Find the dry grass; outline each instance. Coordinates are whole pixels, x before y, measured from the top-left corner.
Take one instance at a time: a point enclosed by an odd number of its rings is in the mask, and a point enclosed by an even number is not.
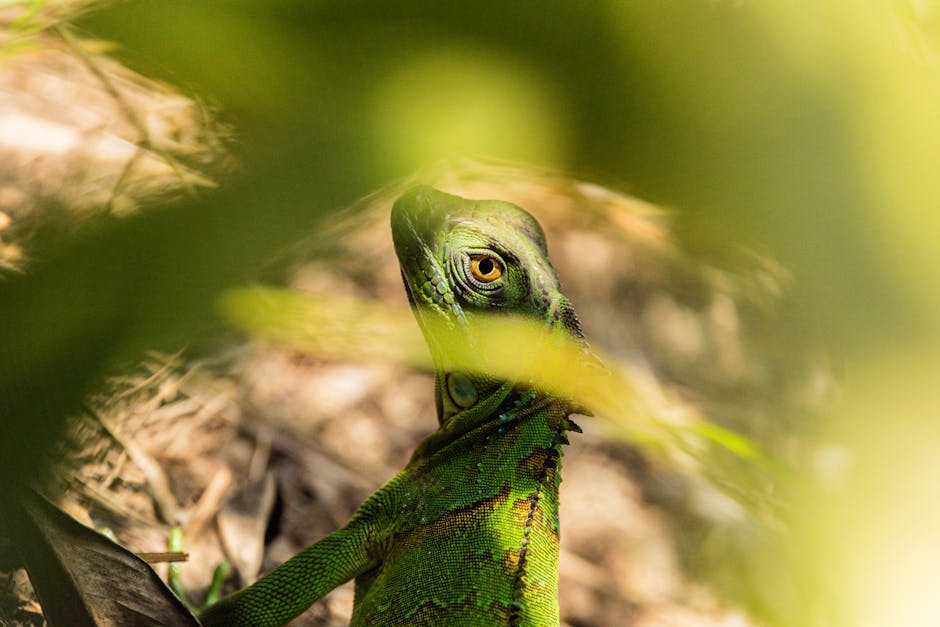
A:
[[[0,172],[0,268],[21,269],[28,254],[29,235],[36,224],[53,213],[70,221],[101,210],[123,215],[143,206],[215,185],[215,177],[231,165],[224,146],[228,133],[204,104],[166,84],[146,78],[106,56],[108,45],[76,36],[63,18],[92,3],[72,2],[17,3],[0,9],[0,160],[4,165]]]

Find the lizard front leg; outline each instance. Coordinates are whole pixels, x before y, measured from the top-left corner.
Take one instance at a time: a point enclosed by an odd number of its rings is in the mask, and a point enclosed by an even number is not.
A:
[[[265,627],[283,625],[304,611],[332,589],[375,567],[381,560],[376,548],[376,539],[381,533],[381,524],[370,497],[347,525],[308,547],[251,585],[227,597],[200,613],[198,617],[203,626],[250,627]]]

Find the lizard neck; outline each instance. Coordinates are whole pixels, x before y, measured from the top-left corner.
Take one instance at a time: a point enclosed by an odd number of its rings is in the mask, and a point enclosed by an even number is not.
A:
[[[420,443],[411,460],[427,459],[448,450],[449,455],[467,454],[476,449],[476,444],[483,442],[487,444],[505,440],[505,436],[517,430],[522,423],[537,422],[544,437],[538,444],[543,447],[554,447],[560,443],[555,441],[555,434],[562,445],[568,443],[563,433],[568,430],[581,431],[568,417],[571,412],[571,403],[537,391],[527,386],[509,382],[490,382],[480,387],[484,392],[472,406],[446,417],[442,417],[442,426]],[[438,394],[446,396],[446,388],[442,393],[439,375]],[[518,453],[523,454],[528,447],[523,447]],[[504,444],[503,449],[513,449]]]

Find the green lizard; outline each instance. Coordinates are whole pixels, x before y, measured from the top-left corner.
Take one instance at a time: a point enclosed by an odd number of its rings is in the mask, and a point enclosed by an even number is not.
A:
[[[252,585],[208,608],[199,616],[203,625],[278,625],[287,622],[338,585],[356,578],[352,626],[447,625],[558,625],[557,560],[559,545],[558,496],[560,461],[567,430],[581,431],[569,418],[576,406],[528,385],[478,373],[453,371],[447,355],[453,344],[440,336],[443,327],[472,353],[475,337],[487,329],[472,322],[484,312],[514,315],[544,323],[547,333],[562,333],[582,342],[579,324],[569,301],[560,293],[557,277],[549,262],[542,228],[527,212],[507,202],[466,200],[422,185],[402,195],[394,205],[391,219],[394,243],[409,300],[429,346],[435,366],[435,396],[440,428],[420,443],[405,469],[369,497],[345,526],[312,545]]]

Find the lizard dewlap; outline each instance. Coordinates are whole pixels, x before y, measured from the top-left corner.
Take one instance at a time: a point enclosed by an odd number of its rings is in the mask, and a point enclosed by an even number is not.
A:
[[[488,316],[515,316],[544,326],[546,334],[559,332],[582,341],[578,321],[549,262],[543,231],[535,219],[514,204],[492,200],[468,200],[421,185],[402,195],[393,207],[391,221],[395,248],[408,296],[435,363],[435,396],[440,428],[421,442],[406,467],[362,504],[348,524],[298,554],[257,582],[208,609],[199,616],[204,625],[283,625],[335,587],[355,578],[355,597],[352,626],[444,625],[455,626],[558,626],[557,563],[559,540],[558,501],[562,448],[568,441],[564,432],[578,428],[568,417],[573,405],[522,381],[507,381],[472,364]]]

